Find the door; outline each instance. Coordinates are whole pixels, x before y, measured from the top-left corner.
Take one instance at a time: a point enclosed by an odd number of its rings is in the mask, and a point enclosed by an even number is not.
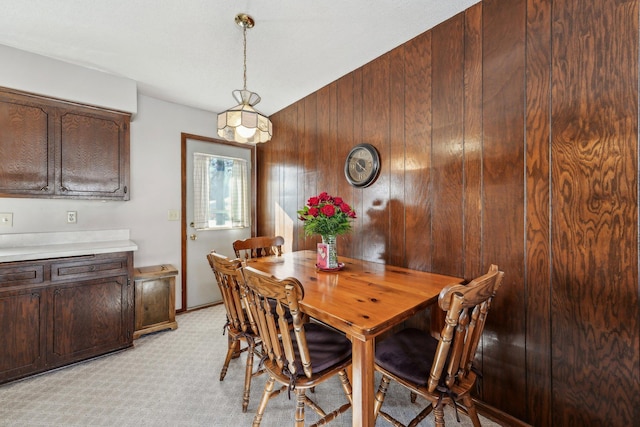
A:
[[[252,146],[226,143],[221,141],[191,136],[187,137],[183,136],[183,163],[185,171],[183,198],[183,243],[182,310],[191,309],[221,301],[221,296],[206,257],[209,252],[213,250],[220,254],[233,258],[234,254],[232,246],[233,241],[251,237],[253,186],[252,160],[256,149]],[[244,221],[236,221],[235,212],[242,207],[233,189],[229,190],[229,174],[243,175],[243,180],[247,187],[244,192],[247,198],[245,207],[247,216]],[[230,169],[243,164],[244,171]],[[205,182],[205,176],[210,180]]]

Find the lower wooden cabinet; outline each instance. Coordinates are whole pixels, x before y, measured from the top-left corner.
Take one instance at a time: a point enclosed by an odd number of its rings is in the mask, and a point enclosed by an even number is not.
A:
[[[0,383],[9,381],[131,346],[133,341],[134,301],[134,290],[131,282],[133,257],[131,252],[116,253],[33,261],[0,263],[0,359]]]
[[[0,383],[11,379],[18,378],[43,370],[45,365],[45,349],[46,345],[45,324],[44,294],[46,290],[42,288],[32,288],[34,289],[0,292]]]
[[[171,265],[167,264],[134,268],[135,292],[135,325],[134,340],[142,335],[167,329],[176,329],[178,325],[175,319],[175,282],[178,271]]]

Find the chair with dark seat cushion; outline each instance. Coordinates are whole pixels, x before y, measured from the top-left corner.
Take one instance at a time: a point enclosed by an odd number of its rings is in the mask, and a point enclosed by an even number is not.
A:
[[[246,299],[250,313],[257,323],[265,354],[264,367],[269,377],[253,423],[254,427],[259,426],[263,418],[268,401],[283,389],[274,391],[275,384],[279,383],[290,391],[294,391],[296,396],[295,427],[304,427],[305,411],[305,404],[316,411],[322,418],[314,425],[324,425],[351,407],[351,387],[346,370],[351,364],[351,342],[342,334],[311,319],[300,311],[298,301],[303,298],[304,292],[303,287],[297,279],[293,278],[278,279],[245,265],[242,270],[245,280]],[[346,402],[333,412],[327,414],[313,401],[306,395],[306,391],[336,375],[340,377],[342,388],[346,396]],[[288,309],[293,320],[291,329],[284,315]],[[274,314],[272,307],[274,301],[276,305]]]
[[[444,427],[444,405],[452,405],[458,411],[465,413],[470,417],[474,426],[480,426],[480,422],[470,394],[476,380],[476,374],[473,368],[474,358],[492,300],[501,284],[504,273],[500,271],[496,265],[491,265],[488,273],[473,280],[467,285],[456,284],[447,287],[440,293],[438,302],[441,309],[446,312],[445,325],[439,337],[435,338],[429,333],[413,328],[404,329],[376,344],[375,368],[383,375],[376,395],[375,410],[376,416],[380,415],[395,426],[405,425],[381,409],[391,380],[395,381],[410,390],[413,402],[415,395],[420,395],[428,401],[429,405],[410,422],[407,426],[415,426],[433,411],[435,416],[435,425]]]
[[[227,321],[224,327],[229,337],[228,349],[220,375],[220,381],[224,381],[230,361],[233,357],[243,352],[247,352],[242,410],[246,413],[249,401],[251,381],[253,377],[262,374],[262,370],[254,371],[253,366],[254,355],[262,357],[260,336],[259,338],[257,327],[244,307],[243,296],[244,280],[240,271],[241,263],[239,259],[231,260],[212,251],[207,257],[219,287],[222,297],[227,316]],[[240,345],[246,343],[245,348]]]
[[[274,255],[282,256],[282,247],[284,244],[284,238],[280,236],[261,236],[257,237],[254,237],[243,240],[237,240],[232,243],[236,257],[245,260],[260,257]]]

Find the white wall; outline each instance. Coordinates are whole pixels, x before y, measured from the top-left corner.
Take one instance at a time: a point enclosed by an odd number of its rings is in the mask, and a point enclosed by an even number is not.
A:
[[[138,96],[138,114],[131,124],[130,140],[131,156],[131,192],[129,201],[109,201],[9,198],[0,198],[0,212],[13,212],[13,227],[1,231],[11,233],[116,229],[129,229],[131,239],[140,247],[134,254],[134,265],[140,266],[170,263],[180,270],[181,262],[181,248],[180,221],[167,221],[168,209],[181,209],[181,172],[180,168],[181,132],[211,137],[215,135],[216,114],[142,96]],[[70,210],[77,211],[77,224],[66,224],[66,212]],[[180,275],[177,280],[176,308],[181,308]]]
[[[71,64],[0,44],[0,86],[6,87],[49,97],[131,113],[135,115],[137,109],[136,94],[136,82],[130,79]]]

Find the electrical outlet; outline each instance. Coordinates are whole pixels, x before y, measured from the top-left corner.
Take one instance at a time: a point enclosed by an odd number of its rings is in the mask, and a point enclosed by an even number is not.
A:
[[[7,227],[12,227],[13,215],[12,213],[0,213],[0,227],[6,226]]]
[[[180,217],[180,211],[178,210],[169,210],[168,213],[168,220],[171,221],[179,221]]]
[[[67,211],[67,223],[77,223],[77,212],[75,211]]]

